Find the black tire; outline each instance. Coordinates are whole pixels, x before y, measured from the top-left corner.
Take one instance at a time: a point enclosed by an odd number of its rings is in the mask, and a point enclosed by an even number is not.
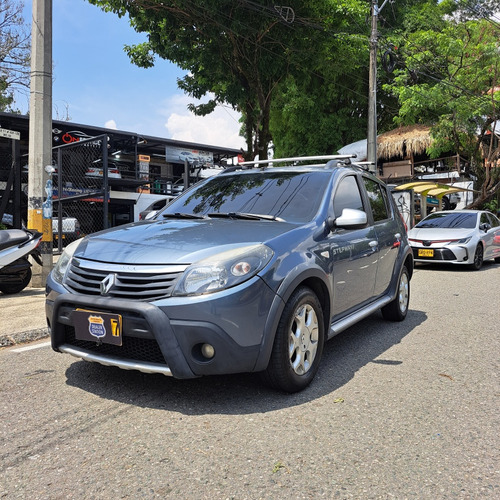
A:
[[[403,321],[406,317],[408,311],[410,295],[410,277],[406,266],[404,266],[400,275],[398,285],[398,291],[394,300],[381,309],[383,317],[387,320],[392,321]]]
[[[323,314],[321,305],[316,295],[308,287],[301,287],[294,292],[287,303],[282,314],[276,333],[270,360],[267,369],[261,374],[264,382],[274,388],[290,393],[297,392],[304,389],[310,384],[317,372],[321,359],[325,338]]]
[[[32,272],[30,268],[27,268],[22,277],[20,282],[16,283],[12,283],[0,285],[0,291],[7,295],[19,293],[21,291],[28,285],[30,281],[32,276]]]
[[[483,248],[481,244],[478,244],[475,251],[474,256],[474,261],[470,266],[472,270],[480,270],[482,266],[484,259],[484,253]]]
[[[500,257],[495,257],[497,258],[494,258],[495,263],[500,263]]]

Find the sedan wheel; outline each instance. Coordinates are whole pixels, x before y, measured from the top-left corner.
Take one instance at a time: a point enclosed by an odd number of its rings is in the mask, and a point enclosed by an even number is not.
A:
[[[315,294],[308,288],[302,287],[295,292],[286,305],[279,323],[268,368],[262,373],[264,381],[273,387],[289,392],[296,392],[308,386],[314,377],[318,369],[322,353],[324,341],[324,325],[321,305]]]
[[[483,248],[481,244],[478,244],[475,251],[473,264],[471,264],[472,269],[475,270],[479,270],[482,266],[484,258],[483,252]]]

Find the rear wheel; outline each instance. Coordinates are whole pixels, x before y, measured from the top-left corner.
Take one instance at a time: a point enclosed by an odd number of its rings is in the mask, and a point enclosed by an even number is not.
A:
[[[7,295],[12,294],[18,293],[24,289],[28,285],[30,281],[32,276],[32,272],[30,268],[27,268],[26,270],[20,278],[20,281],[16,283],[12,283],[0,285],[0,291]]]
[[[472,270],[479,270],[482,266],[484,258],[484,254],[482,245],[478,244],[475,251],[474,257],[474,261],[471,265]]]
[[[268,367],[262,374],[263,380],[272,387],[291,393],[302,390],[310,384],[317,372],[322,354],[324,342],[324,325],[322,307],[316,295],[308,287],[301,287],[295,291],[287,303],[283,312],[277,329],[272,352]]]
[[[404,266],[399,279],[398,292],[394,300],[382,308],[382,313],[384,318],[391,321],[403,321],[407,315],[410,295],[410,280],[409,273],[405,265]]]

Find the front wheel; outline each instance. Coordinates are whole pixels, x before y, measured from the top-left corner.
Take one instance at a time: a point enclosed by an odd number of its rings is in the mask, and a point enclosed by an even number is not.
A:
[[[472,262],[471,267],[474,270],[479,270],[482,266],[484,258],[483,248],[481,244],[478,244],[475,251],[473,264]]]
[[[404,266],[399,279],[398,292],[394,300],[382,308],[382,314],[385,319],[392,321],[403,321],[407,315],[410,295],[410,280],[409,273],[405,265]]]
[[[323,314],[321,305],[316,295],[308,287],[301,287],[294,292],[285,307],[278,326],[268,367],[262,374],[263,381],[273,387],[291,393],[299,391],[310,385],[318,369],[322,354],[325,336]]]

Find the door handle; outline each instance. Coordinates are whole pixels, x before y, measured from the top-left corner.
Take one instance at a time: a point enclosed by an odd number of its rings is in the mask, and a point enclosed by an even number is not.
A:
[[[372,248],[374,248],[378,246],[378,241],[374,240],[373,240],[369,242],[369,246]]]
[[[401,234],[399,233],[397,233],[393,236],[395,236],[395,240],[392,246],[392,248],[397,248],[401,246]]]

